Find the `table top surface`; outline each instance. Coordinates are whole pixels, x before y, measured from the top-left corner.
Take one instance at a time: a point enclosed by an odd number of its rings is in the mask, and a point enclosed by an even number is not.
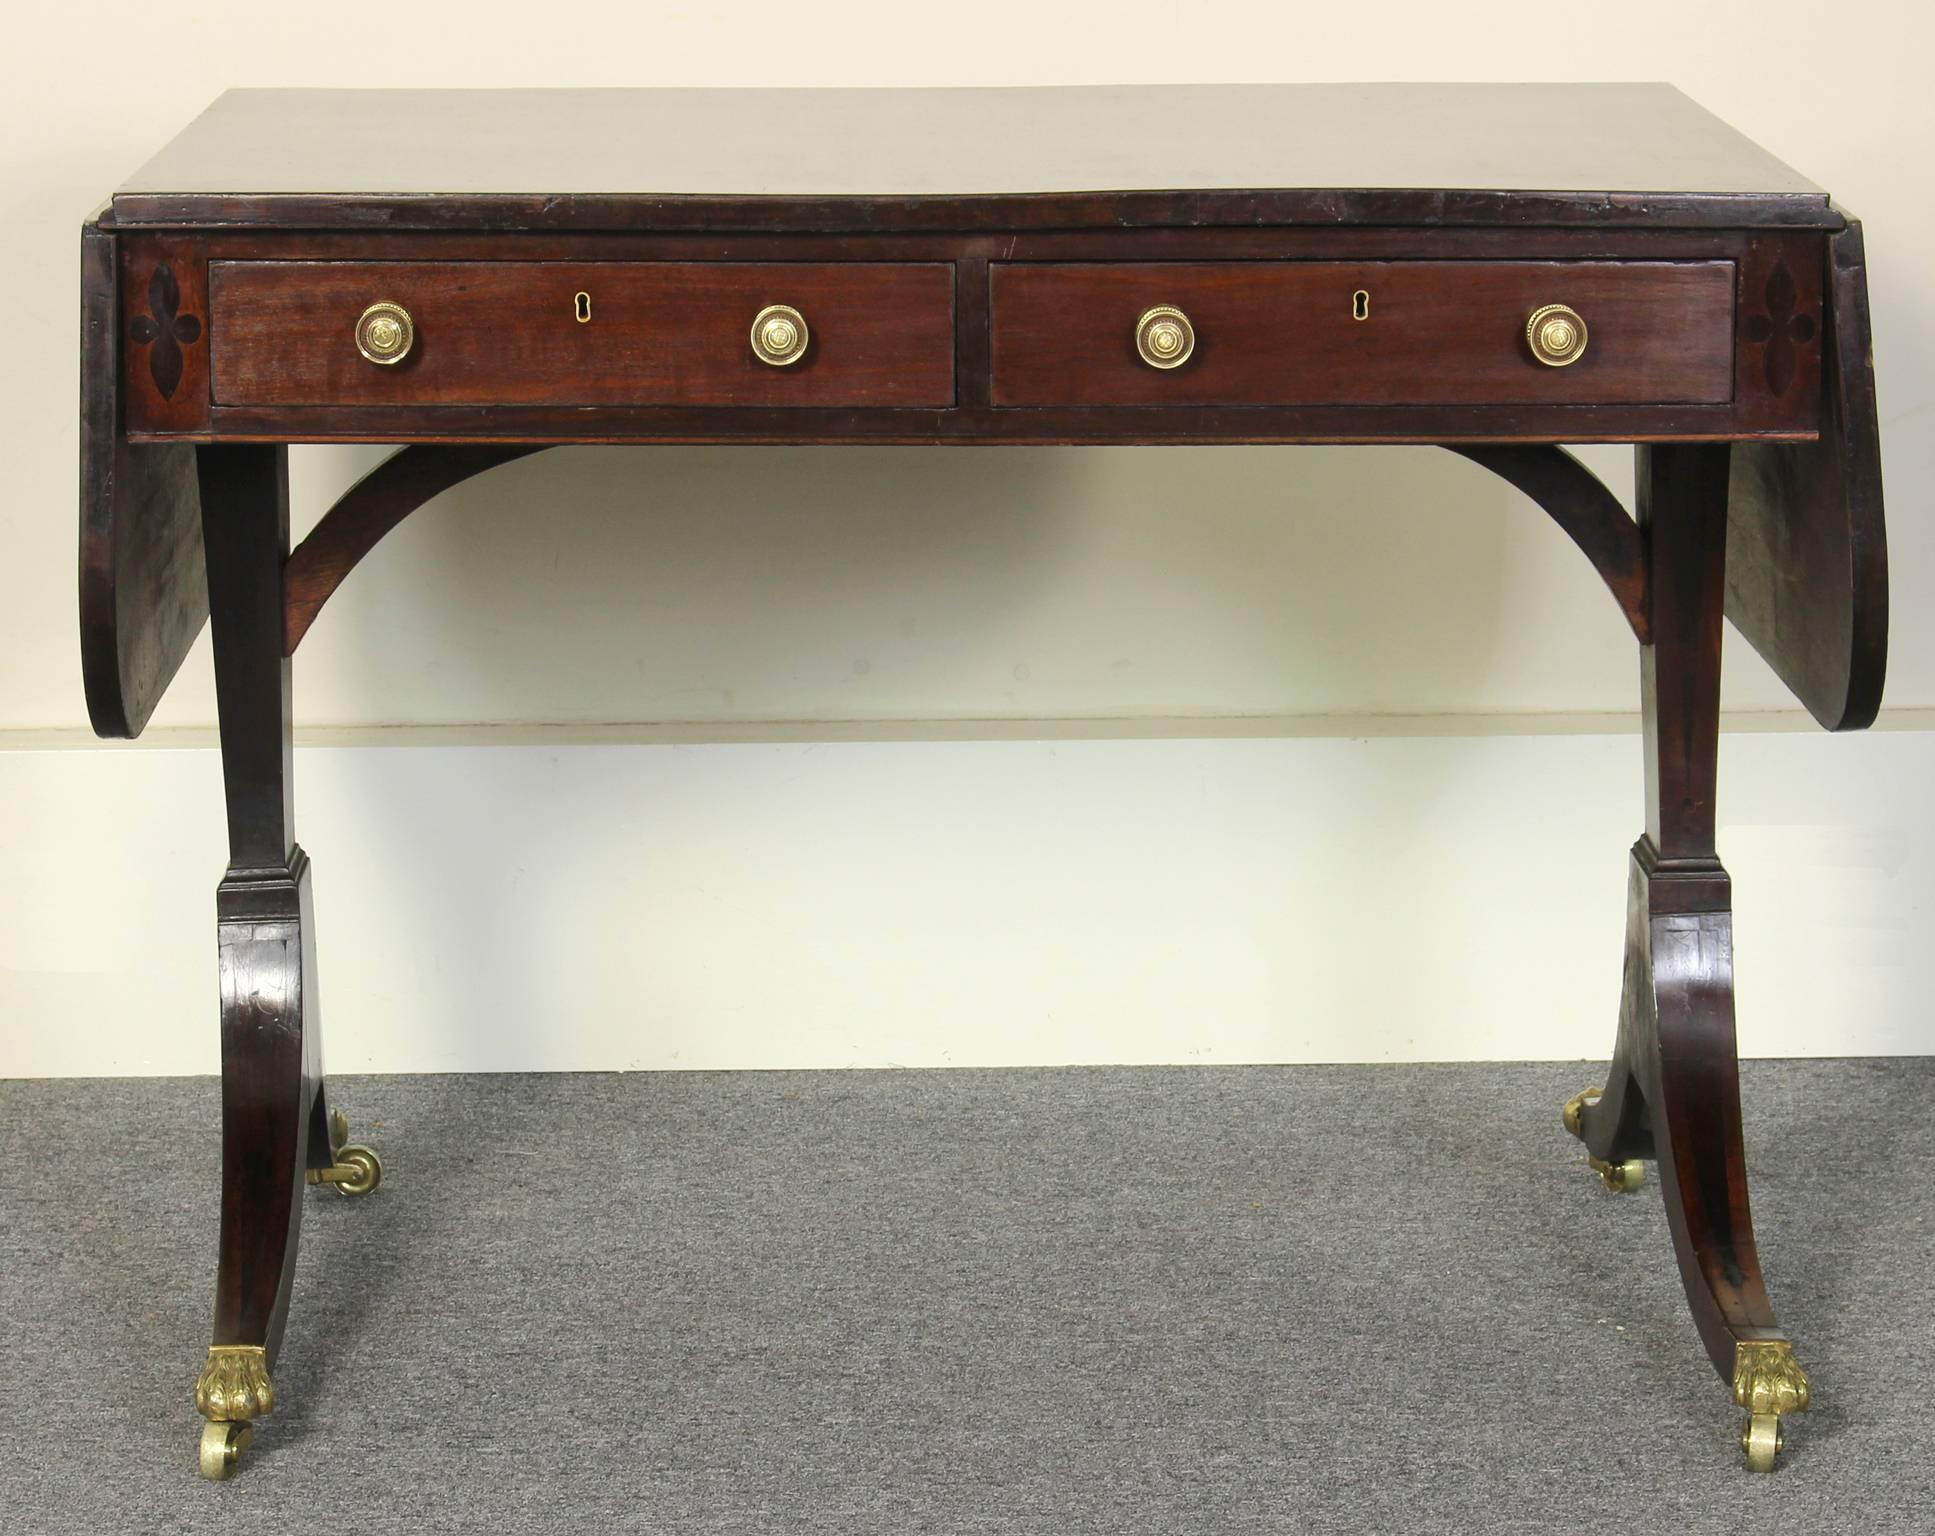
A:
[[[1671,86],[1660,84],[1317,84],[1283,85],[881,89],[229,90],[119,190],[114,207],[126,222],[263,221],[298,200],[667,199],[881,200],[1047,198],[1063,194],[1298,193],[1300,217],[1322,216],[1325,191],[1445,196],[1542,194],[1587,202],[1654,197],[1746,204],[1752,221],[1823,222],[1826,193]]]

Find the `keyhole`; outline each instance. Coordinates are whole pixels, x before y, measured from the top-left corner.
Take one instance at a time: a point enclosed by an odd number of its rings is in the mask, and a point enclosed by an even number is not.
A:
[[[1355,292],[1352,297],[1352,310],[1353,318],[1358,321],[1368,320],[1370,297],[1368,291],[1360,289]]]
[[[580,323],[588,323],[591,318],[591,299],[587,292],[580,291],[575,295],[574,304],[575,319]]]

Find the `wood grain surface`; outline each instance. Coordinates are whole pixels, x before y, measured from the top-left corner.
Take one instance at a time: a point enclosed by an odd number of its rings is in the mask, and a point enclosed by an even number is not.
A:
[[[1822,190],[1666,84],[1548,84],[1252,85],[814,90],[242,90],[226,94],[122,187],[113,204],[117,221],[414,228],[1048,228],[1081,225],[1407,222],[1425,224],[1836,225]]]
[[[214,340],[213,393],[218,404],[946,406],[954,401],[953,270],[943,263],[381,263],[217,262],[210,272]],[[416,343],[402,363],[382,367],[363,358],[354,342],[355,322],[368,305],[381,299],[404,305],[415,323]],[[790,304],[804,314],[812,340],[800,361],[778,368],[755,357],[748,338],[754,317],[770,304]],[[579,293],[588,295],[589,321],[578,320]]]
[[[995,405],[1219,405],[1721,403],[1733,396],[1734,266],[1727,262],[1617,263],[1412,262],[1408,263],[1175,263],[997,264],[992,268],[993,398]],[[1195,352],[1180,368],[1158,370],[1140,360],[1133,340],[1137,316],[1155,304],[1183,309],[1196,329]],[[1531,355],[1524,332],[1529,314],[1548,302],[1578,309],[1590,331],[1586,353],[1567,367],[1549,367]],[[1353,299],[1367,294],[1360,321]]]
[[[1861,729],[1871,724],[1880,708],[1886,671],[1889,623],[1888,563],[1871,326],[1862,225],[1852,220],[1829,244],[1824,367],[1822,430],[1817,442],[1780,446],[1737,443],[1731,455],[1727,595],[1728,617],[1822,725],[1831,730]],[[1768,314],[1766,347],[1778,344],[1783,329],[1791,336],[1810,312],[1795,308],[1779,319]]]
[[[123,739],[140,735],[209,615],[195,450],[179,443],[140,445],[129,443],[122,405],[125,324],[118,288],[121,265],[115,236],[91,224],[82,235],[79,574],[79,612],[82,670],[90,722],[98,735]]]

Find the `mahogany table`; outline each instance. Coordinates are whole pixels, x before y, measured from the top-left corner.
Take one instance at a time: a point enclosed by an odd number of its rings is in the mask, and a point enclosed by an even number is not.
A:
[[[212,622],[230,851],[217,899],[223,1066],[223,1180],[213,1344],[197,1385],[204,1474],[228,1476],[271,1407],[306,1184],[367,1192],[381,1167],[327,1108],[319,1054],[309,865],[292,832],[291,658],[331,594],[390,529],[442,489],[557,443],[1439,443],[1494,471],[1542,507],[1594,566],[1639,644],[1648,814],[1632,853],[1623,996],[1609,1077],[1564,1110],[1609,1188],[1630,1189],[1653,1158],[1696,1330],[1741,1411],[1748,1465],[1766,1470],[1810,1391],[1764,1289],[1749,1213],[1734,1034],[1729,877],[1716,856],[1714,796],[1723,613],[1829,730],[1866,727],[1878,710],[1886,648],[1886,560],[1861,231],[1822,191],[1666,86],[1412,86],[860,91],[242,91],[225,94],[83,227],[80,616],[88,708],[101,735],[138,735],[206,618]],[[292,441],[400,444],[290,549],[285,455]],[[1636,443],[1637,501],[1631,513],[1559,443]]]

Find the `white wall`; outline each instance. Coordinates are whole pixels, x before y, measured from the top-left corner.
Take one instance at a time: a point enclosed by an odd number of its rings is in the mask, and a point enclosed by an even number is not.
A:
[[[1434,450],[668,450],[560,451],[465,486],[405,525],[343,588],[304,645],[297,669],[301,754],[301,834],[317,863],[332,1062],[371,1069],[1600,1055],[1609,1045],[1626,846],[1640,823],[1633,645],[1593,574],[1545,519],[1481,472]],[[0,394],[11,492],[0,538],[0,1056],[0,1073],[208,1070],[214,1065],[212,887],[222,856],[205,640],[138,747],[96,747],[85,737],[73,614],[76,231],[82,218],[150,151],[227,84],[871,84],[1362,78],[1670,78],[1833,191],[1868,224],[1896,599],[1888,723],[1866,740],[1815,734],[1744,643],[1729,647],[1726,706],[1751,731],[1723,746],[1722,850],[1738,878],[1744,1045],[1755,1052],[1929,1050],[1935,1034],[1923,1004],[1935,706],[1934,533],[1926,516],[1935,222],[1923,189],[1935,115],[1923,77],[1935,27],[1920,4],[1402,4],[1366,14],[1273,5],[983,4],[976,15],[896,4],[574,5],[534,32],[527,7],[208,4],[182,13],[116,2],[16,17],[0,133],[12,300]],[[295,455],[299,526],[377,454],[320,448]],[[398,749],[375,726],[450,726]],[[1621,454],[1592,453],[1618,489],[1630,487]],[[1367,936],[1398,933],[1395,964]]]

